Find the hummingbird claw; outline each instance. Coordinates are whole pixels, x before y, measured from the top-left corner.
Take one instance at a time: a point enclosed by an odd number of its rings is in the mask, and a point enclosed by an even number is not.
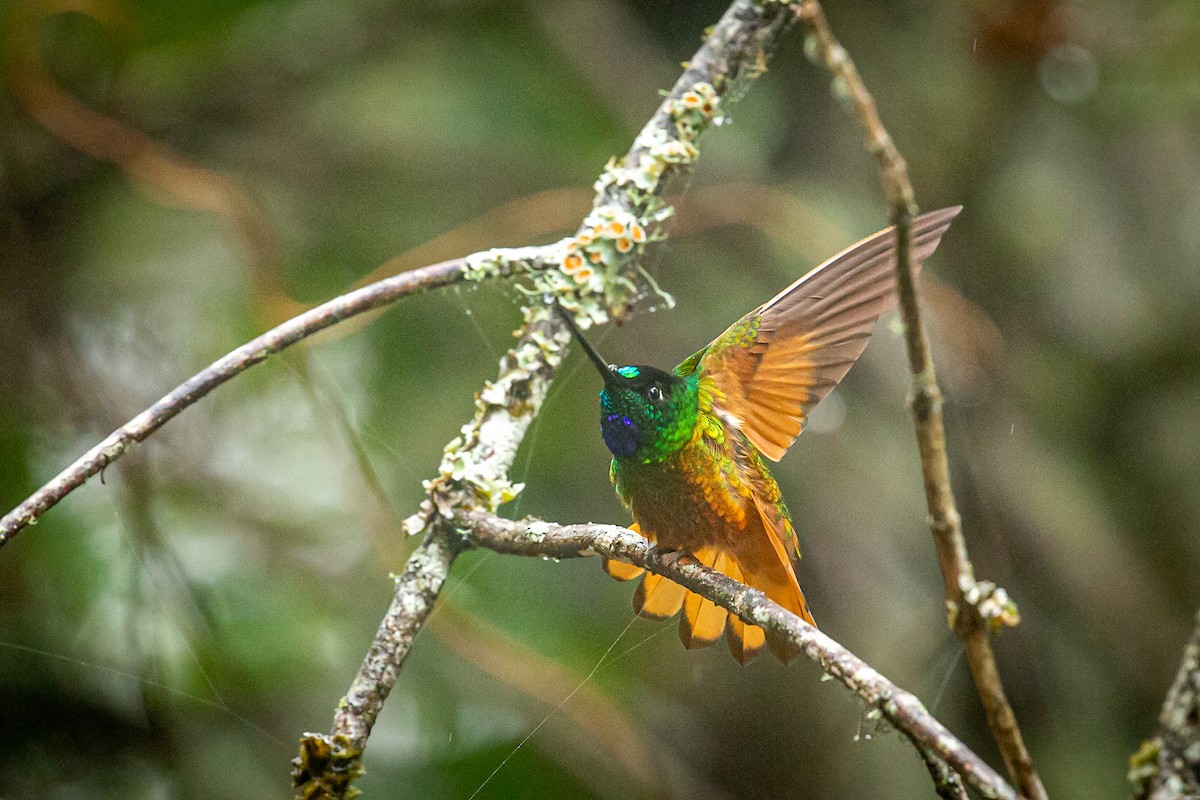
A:
[[[677,564],[684,558],[692,558],[691,554],[682,550],[678,550],[661,548],[657,545],[652,545],[660,563],[666,566],[673,566]]]

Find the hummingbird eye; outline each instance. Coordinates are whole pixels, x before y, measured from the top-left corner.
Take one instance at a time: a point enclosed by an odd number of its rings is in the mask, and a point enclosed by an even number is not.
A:
[[[658,402],[662,400],[664,396],[661,387],[656,384],[649,386],[647,393],[647,398],[653,402]]]

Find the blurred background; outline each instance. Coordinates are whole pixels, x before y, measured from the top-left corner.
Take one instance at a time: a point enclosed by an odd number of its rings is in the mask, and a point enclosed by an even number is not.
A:
[[[302,309],[377,277],[488,247],[548,242],[576,229],[604,161],[623,152],[725,4],[711,0],[563,0],[559,2],[320,0],[14,0],[2,8],[0,125],[0,505],[6,511],[106,434],[215,358]],[[1124,798],[1127,758],[1151,731],[1200,599],[1200,72],[1200,14],[1191,2],[980,0],[963,3],[830,0],[829,21],[857,62],[910,166],[921,207],[966,206],[924,274],[957,491],[976,568],[1018,599],[1024,623],[998,639],[1001,672],[1052,797]],[[62,798],[289,797],[288,764],[301,731],[328,729],[413,544],[398,533],[519,322],[516,290],[490,286],[437,292],[318,337],[224,386],[62,503],[0,553],[0,796]],[[477,552],[462,557],[371,738],[361,788],[374,797],[589,798],[888,798],[933,796],[923,765],[902,737],[865,720],[861,704],[808,663],[736,665],[723,648],[684,652],[671,625],[632,619],[629,585],[608,580],[594,560],[557,564]],[[672,366],[816,263],[887,222],[875,169],[857,128],[792,33],[765,75],[703,141],[699,167],[673,189],[678,218],[647,266],[679,303],[595,334],[610,360]],[[956,639],[946,631],[943,593],[925,517],[902,345],[891,321],[776,471],[802,537],[801,581],[823,629],[922,700],[981,755],[1000,767]],[[610,487],[596,416],[597,378],[575,353],[523,448],[515,475],[528,487],[505,511],[564,521],[628,521]]]

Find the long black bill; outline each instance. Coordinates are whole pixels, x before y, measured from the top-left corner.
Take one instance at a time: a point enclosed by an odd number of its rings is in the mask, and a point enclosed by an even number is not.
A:
[[[581,345],[587,355],[600,373],[606,384],[612,380],[614,367],[601,356],[598,352],[584,337],[572,318],[571,314],[555,303],[555,308],[559,315],[567,325]]]

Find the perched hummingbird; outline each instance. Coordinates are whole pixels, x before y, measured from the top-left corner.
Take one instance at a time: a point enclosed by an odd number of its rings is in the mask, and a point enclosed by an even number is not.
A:
[[[813,407],[841,380],[865,348],[878,316],[894,307],[895,234],[890,227],[837,254],[734,323],[717,338],[668,373],[650,366],[614,366],[605,361],[577,329],[567,313],[563,315],[605,382],[600,397],[602,436],[613,457],[609,476],[635,521],[632,527],[664,550],[690,554],[703,564],[759,590],[806,621],[815,625],[794,570],[800,555],[792,519],[764,459],[778,462],[801,432]],[[658,575],[646,574],[634,595],[634,611],[648,618],[667,619],[683,609],[679,633],[687,649],[711,645],[725,632],[732,655],[743,665],[759,654],[766,634],[703,598]],[[933,253],[961,206],[923,214],[912,223],[912,254],[916,266]],[[642,575],[641,568],[605,560],[604,570],[621,581]]]

